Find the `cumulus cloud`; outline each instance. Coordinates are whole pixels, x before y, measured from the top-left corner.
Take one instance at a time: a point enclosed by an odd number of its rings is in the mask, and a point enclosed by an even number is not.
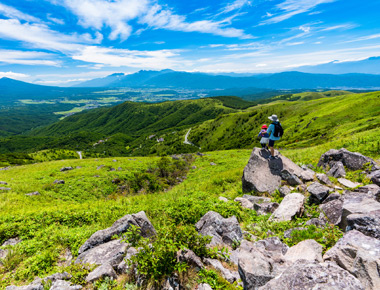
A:
[[[38,22],[41,21],[37,18],[30,15],[24,13],[14,8],[0,3],[0,14],[4,16],[9,18],[13,18],[30,22]]]
[[[28,51],[8,50],[0,49],[0,63],[14,64],[33,65],[59,66],[59,62],[53,60],[56,56],[56,55],[48,53],[33,51]]]
[[[6,72],[0,72],[0,78],[7,77],[7,78],[18,79],[22,79],[30,77],[29,75],[21,73],[17,73],[10,71]]]

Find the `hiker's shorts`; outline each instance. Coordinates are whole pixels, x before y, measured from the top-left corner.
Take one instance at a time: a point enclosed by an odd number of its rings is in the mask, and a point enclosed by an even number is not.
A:
[[[273,140],[269,139],[269,144],[268,142],[269,147],[274,147],[275,140]]]

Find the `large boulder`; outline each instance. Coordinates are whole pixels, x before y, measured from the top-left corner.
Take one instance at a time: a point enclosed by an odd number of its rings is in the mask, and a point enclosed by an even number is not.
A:
[[[275,151],[278,158],[274,159],[268,159],[271,154],[258,148],[254,148],[249,159],[248,163],[244,169],[242,179],[242,184],[243,192],[259,192],[263,193],[265,192],[272,193],[281,186],[281,174],[285,169],[290,174],[292,174],[299,178],[307,178],[308,173],[289,159]]]
[[[99,245],[84,252],[77,257],[76,264],[80,263],[83,264],[89,263],[90,264],[94,264],[98,265],[109,264],[113,267],[117,267],[122,261],[127,249],[128,245],[120,240],[115,240]]]
[[[344,177],[346,174],[346,172],[344,166],[342,162],[338,161],[339,162],[334,163],[330,170],[326,173],[330,176],[332,176],[336,178]]]
[[[147,217],[144,211],[134,214],[125,216],[116,221],[112,226],[106,229],[95,232],[80,248],[78,252],[79,255],[88,250],[96,246],[110,241],[113,236],[118,235],[124,233],[133,225],[140,227],[140,233],[144,238],[150,237],[157,234],[153,226]]]
[[[226,244],[231,246],[234,242],[242,240],[243,236],[242,231],[238,222],[235,216],[224,218],[217,212],[209,211],[195,224],[196,230],[203,235],[213,236],[209,246],[219,245],[222,244]]]
[[[313,183],[307,187],[307,191],[311,194],[310,195],[309,199],[311,203],[318,204],[322,203],[323,201],[328,195],[331,189],[328,187],[319,183],[320,182],[315,182]]]
[[[354,229],[357,230],[366,235],[375,238],[380,239],[380,210],[376,210],[368,213],[362,214],[354,214],[348,215],[347,220],[347,229],[350,230]]]
[[[305,198],[302,194],[298,193],[291,193],[293,194],[286,195],[282,201],[279,206],[273,213],[270,218],[270,220],[281,221],[290,221],[293,217],[297,215],[301,215],[303,211],[304,206],[303,208]]]
[[[364,290],[359,280],[346,271],[332,263],[311,263],[307,261],[300,261],[295,263],[274,279],[257,289],[264,290],[288,290],[321,289],[338,290],[342,289],[351,290]]]
[[[323,257],[324,261],[330,261],[334,262],[342,268],[346,270],[360,280],[365,289],[380,289],[380,277],[379,273],[380,265],[380,241],[374,238],[367,236],[356,230],[353,230],[346,233],[331,249],[327,251]]]
[[[324,219],[325,219],[331,224],[338,225],[341,221],[342,214],[343,208],[343,201],[339,199],[335,199],[323,204],[319,206],[321,213],[319,218]]]
[[[285,259],[288,261],[292,262],[296,262],[298,260],[306,260],[312,262],[322,262],[322,246],[314,240],[313,239],[309,239],[300,242],[297,244],[289,248],[289,249],[285,255]]]
[[[363,169],[364,165],[368,164],[372,165],[373,170],[378,168],[374,160],[359,153],[355,152],[351,152],[343,148],[339,150],[333,149],[328,151],[322,155],[319,161],[318,166],[326,168],[327,166],[332,167],[338,161],[342,162],[345,167],[351,170],[358,170]]]

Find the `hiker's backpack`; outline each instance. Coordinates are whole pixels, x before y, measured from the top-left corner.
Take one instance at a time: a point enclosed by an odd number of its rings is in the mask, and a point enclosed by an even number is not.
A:
[[[278,122],[274,123],[271,123],[274,125],[274,129],[273,136],[276,137],[282,137],[283,135],[283,129],[280,123]]]

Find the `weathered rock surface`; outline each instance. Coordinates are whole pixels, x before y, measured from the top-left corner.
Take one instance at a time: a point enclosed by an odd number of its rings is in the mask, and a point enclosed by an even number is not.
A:
[[[327,203],[331,201],[340,199],[343,196],[337,192],[333,192],[335,193],[332,193],[329,195],[327,197],[322,203],[323,204]]]
[[[314,225],[318,227],[324,227],[326,224],[326,220],[318,218],[313,218],[309,220],[304,224],[307,225]]]
[[[21,239],[17,238],[11,238],[13,239],[9,239],[2,244],[1,246],[3,247],[10,246],[14,246],[21,242]],[[1,260],[6,258],[9,252],[8,249],[0,249],[0,265],[2,265],[2,264]]]
[[[339,267],[333,263],[312,263],[305,261],[300,261],[295,263],[274,279],[258,289],[263,290],[303,290],[307,289],[320,290],[324,289],[335,290],[345,289],[350,290],[364,290],[359,280],[346,271]]]
[[[302,181],[294,174],[293,174],[286,170],[282,170],[281,175],[282,180],[285,180],[288,184],[292,186],[296,186],[302,184]]]
[[[85,263],[101,265],[106,263],[111,264],[112,267],[115,267],[122,261],[127,249],[128,245],[120,240],[115,240],[99,245],[84,252],[80,254],[75,262],[76,264],[80,263],[85,264]]]
[[[295,262],[298,260],[306,260],[312,262],[322,262],[322,246],[314,240],[313,239],[309,239],[300,242],[294,246],[290,247],[285,255],[285,259],[291,262]]]
[[[74,168],[70,166],[71,167],[62,167],[60,170],[61,172],[73,170]]]
[[[283,186],[279,188],[279,191],[282,197],[283,197],[291,193],[291,189],[287,186]]]
[[[327,173],[330,176],[332,176],[336,178],[344,177],[346,174],[346,172],[344,166],[342,162],[339,161],[335,163]]]
[[[293,194],[286,195],[283,200],[278,207],[271,216],[269,220],[284,221],[290,221],[294,216],[299,215],[303,212],[303,206],[305,197],[302,194],[298,193],[291,193]]]
[[[252,209],[253,209],[253,205],[248,199],[241,197],[237,197],[233,200],[236,202],[239,202],[243,208]]]
[[[313,181],[315,176],[315,172],[312,170],[306,167],[307,168],[302,168],[303,170],[300,174],[300,176],[298,177],[300,177],[302,181],[306,182]]]
[[[210,266],[219,271],[224,278],[230,283],[232,283],[239,280],[240,279],[239,275],[237,271],[232,271],[223,267],[222,263],[219,260],[215,259],[211,259],[207,258],[203,261],[205,261],[205,264]]]
[[[128,263],[132,257],[136,255],[138,253],[138,249],[137,249],[133,247],[129,247],[127,250],[126,254],[123,260],[119,264],[116,269],[118,273],[126,273],[129,269],[129,265]]]
[[[332,182],[329,179],[327,175],[322,173],[318,173],[317,175],[316,173],[317,178],[320,182],[329,186],[332,186]]]
[[[65,184],[65,181],[63,180],[56,180],[52,183],[55,184]]]
[[[356,277],[362,284],[365,289],[380,289],[380,277],[379,273],[380,265],[380,241],[374,238],[367,236],[356,230],[353,230],[346,233],[331,249],[327,251],[323,257],[324,261],[330,261],[334,262],[342,268],[346,270]]]
[[[246,194],[245,195],[244,193],[243,198],[250,200],[249,201],[254,204],[257,203],[271,202],[271,199],[267,197],[259,196],[254,196]]]
[[[121,234],[127,231],[131,225],[134,225],[140,227],[140,231],[142,236],[147,238],[157,234],[153,226],[147,217],[144,211],[140,212],[135,214],[125,216],[116,221],[112,226],[106,229],[95,232],[80,248],[78,252],[79,255],[88,250],[100,244],[102,244],[111,240],[112,236]]]
[[[340,199],[336,199],[320,205],[319,208],[321,211],[321,213],[319,217],[321,219],[325,219],[331,224],[338,225],[341,221],[342,214],[343,208],[343,201],[339,200]]]
[[[293,233],[293,232],[305,230],[307,229],[304,227],[296,227],[294,228],[289,229],[285,231],[284,232],[284,238],[291,238],[291,237]]]
[[[78,290],[83,288],[82,286],[78,285],[70,285],[72,284],[68,281],[61,280],[57,280],[53,282],[50,288],[50,290]]]
[[[377,170],[368,175],[368,177],[371,181],[372,182],[375,184],[380,186],[380,170]]]
[[[35,191],[30,193],[24,194],[27,196],[32,196],[39,195],[41,194],[37,191]]]
[[[44,288],[40,279],[36,279],[36,280],[31,283],[31,284],[23,286],[8,286],[4,289],[9,290],[44,290]]]
[[[276,256],[282,256],[286,254],[289,249],[289,248],[286,244],[282,243],[280,239],[277,237],[271,237],[263,240],[260,240],[253,244],[253,246],[259,249],[263,252],[269,252],[272,258]],[[252,245],[245,243],[246,246],[245,249],[251,249]]]
[[[0,187],[0,190],[5,191],[9,191],[12,189],[10,188],[4,187]]]
[[[92,283],[102,278],[109,277],[115,279],[117,279],[117,277],[116,273],[111,265],[107,263],[105,263],[94,270],[86,277],[86,281],[90,283]]]
[[[327,198],[328,195],[331,189],[328,187],[323,185],[318,182],[315,182],[313,183],[307,187],[307,191],[310,193],[310,197],[309,198],[310,202],[315,203],[313,204],[318,204],[322,203],[325,198]]]
[[[167,278],[165,283],[162,289],[163,290],[181,290],[182,288],[180,284],[180,282],[178,276],[175,274],[174,276]]]
[[[4,185],[8,185],[8,183],[4,181],[0,181],[0,184]]]
[[[273,213],[279,206],[279,204],[274,202],[269,202],[271,203],[258,203],[253,205],[253,209],[256,210],[259,215],[264,215],[269,213]]]
[[[220,196],[218,199],[221,201],[228,202],[229,200],[227,198]]]
[[[368,213],[362,214],[352,214],[347,217],[347,230],[357,230],[366,235],[377,239],[380,239],[380,210],[376,210],[378,211],[373,211]]]
[[[353,182],[347,179],[343,178],[338,178],[338,182],[342,185],[347,188],[350,188],[351,189],[356,187],[360,185],[360,183]]]
[[[199,257],[191,250],[187,249],[182,249],[184,250],[179,250],[177,253],[177,262],[185,262],[190,266],[194,267],[195,269],[199,271],[200,269],[204,268],[204,265]]]
[[[44,282],[52,281],[53,282],[59,280],[67,280],[71,279],[72,276],[67,272],[63,272],[61,273],[56,273],[51,275],[44,278],[43,279]]]
[[[212,290],[212,288],[209,284],[205,283],[202,283],[198,285],[197,290]]]
[[[380,188],[378,185],[374,184],[368,184],[370,185],[363,186],[355,189],[354,192],[356,192],[364,194],[369,197],[374,199],[379,202],[380,202]]]
[[[220,214],[212,211],[209,211],[195,224],[196,230],[203,235],[208,235],[213,237],[210,243],[211,246],[222,244],[232,245],[235,241],[239,241],[243,238],[242,231],[238,222],[235,216],[227,218],[223,218]]]

